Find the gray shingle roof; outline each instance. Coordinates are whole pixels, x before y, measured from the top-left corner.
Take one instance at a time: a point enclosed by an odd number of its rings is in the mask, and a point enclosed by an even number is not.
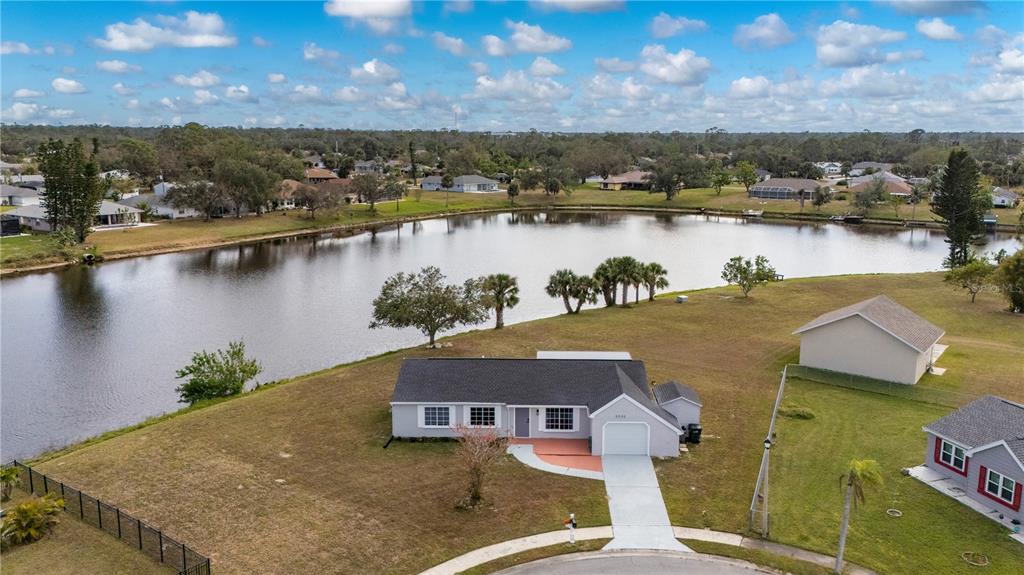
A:
[[[498,184],[498,181],[477,175],[464,175],[453,178],[453,182],[457,185],[476,184]]]
[[[944,335],[944,330],[927,321],[885,295],[880,295],[873,298],[821,315],[792,333],[800,334],[831,323],[856,315],[860,316],[891,334],[919,352],[924,352]]]
[[[624,393],[677,428],[675,417],[657,405],[646,392],[647,375],[643,362],[634,360],[515,359],[499,358],[430,358],[426,359],[407,359],[403,361],[392,398],[393,402],[421,403],[436,402],[473,402],[515,405],[558,405],[585,406],[593,413]]]
[[[39,195],[39,191],[32,188],[15,186],[4,184],[0,184],[0,196],[5,197],[35,197]]]
[[[925,430],[938,434],[971,449],[1004,440],[1012,453],[1020,460],[1024,462],[1024,406],[992,395],[986,395],[972,402],[944,417],[925,426]]]
[[[98,215],[114,215],[120,213],[141,213],[141,210],[133,207],[124,205],[107,200],[101,200],[99,208]],[[27,205],[5,212],[15,216],[43,219],[47,219],[47,213],[43,206],[39,205]]]
[[[702,406],[702,403],[696,391],[689,386],[676,381],[671,381],[656,385],[653,389],[653,394],[658,403],[662,405],[680,398]]]

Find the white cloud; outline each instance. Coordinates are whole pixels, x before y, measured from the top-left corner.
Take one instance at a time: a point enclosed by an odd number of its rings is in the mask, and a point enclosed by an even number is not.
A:
[[[127,96],[134,95],[136,92],[121,82],[116,82],[112,87],[113,91],[117,94],[121,96]]]
[[[564,69],[545,57],[539,55],[532,63],[529,69],[529,73],[534,76],[545,77],[560,75],[565,73]]]
[[[393,55],[402,54],[405,52],[405,48],[403,45],[395,43],[387,43],[382,48],[382,53]]]
[[[65,94],[80,94],[86,92],[85,86],[78,81],[59,77],[54,79],[51,83],[53,89],[57,92]]]
[[[751,24],[744,24],[737,26],[733,39],[735,43],[745,49],[765,48],[770,49],[787,44],[795,40],[795,36],[784,21],[776,12],[758,16]]]
[[[906,39],[906,32],[884,29],[876,26],[856,24],[841,20],[837,20],[831,24],[819,26],[816,37],[816,52],[819,63],[826,66],[839,67],[850,67],[861,66],[885,61],[886,55],[878,48],[882,45],[900,41]]]
[[[625,4],[623,0],[531,0],[531,4],[544,11],[565,11],[579,13],[594,13],[618,10],[622,9]]]
[[[347,86],[336,90],[332,93],[332,97],[336,100],[344,102],[355,102],[362,99],[361,91],[357,87]]]
[[[280,126],[286,123],[285,117],[281,115],[276,115],[265,118],[266,123],[272,126]]]
[[[340,57],[340,53],[336,51],[327,49],[320,47],[314,42],[305,42],[303,49],[303,59],[307,61],[322,60],[332,60]]]
[[[45,95],[45,93],[43,92],[24,88],[13,91],[12,98],[20,99],[37,98]]]
[[[766,77],[762,76],[749,77],[743,76],[731,82],[728,92],[729,97],[736,99],[744,99],[763,98],[769,96],[771,89],[771,83]]]
[[[373,59],[364,63],[359,67],[354,67],[350,69],[350,76],[357,81],[387,83],[397,80],[400,76],[399,70],[377,59]]]
[[[465,56],[468,52],[468,48],[465,42],[460,38],[448,36],[441,32],[434,32],[432,36],[434,44],[438,49],[446,51],[458,56]]]
[[[483,62],[475,61],[470,63],[470,67],[473,72],[478,76],[487,74],[489,70],[487,64]]]
[[[507,56],[510,52],[508,45],[500,38],[494,35],[484,35],[481,40],[484,50],[489,56]]]
[[[908,61],[926,60],[926,53],[922,50],[907,50],[909,51],[890,52],[885,54],[884,62],[889,63],[896,63]]]
[[[40,106],[32,103],[15,102],[12,106],[5,110],[0,114],[4,121],[13,121],[18,122],[30,120],[34,118],[39,114]]]
[[[916,29],[919,33],[932,40],[943,41],[958,41],[963,38],[961,34],[956,31],[955,27],[946,23],[940,17],[936,17],[930,20],[920,19],[916,25]]]
[[[295,86],[289,96],[290,99],[297,102],[305,102],[316,101],[321,98],[321,91],[319,87],[314,85],[308,85],[300,84]]]
[[[1011,74],[1024,74],[1024,51],[1018,48],[1006,49],[1000,52],[994,65],[995,69],[1000,72]]]
[[[640,70],[652,78],[664,83],[688,86],[702,85],[711,69],[711,62],[706,58],[699,56],[694,52],[685,48],[674,54],[667,51],[663,45],[649,45],[642,48]]]
[[[1024,77],[1018,77],[996,74],[985,83],[968,93],[968,97],[972,102],[987,103],[1010,102],[1019,102],[1024,99]]]
[[[205,70],[200,70],[191,76],[179,74],[172,77],[172,81],[176,84],[180,86],[199,88],[204,88],[216,85],[220,81],[217,76]]]
[[[486,75],[477,78],[473,96],[478,98],[504,100],[535,101],[533,102],[563,100],[571,97],[571,92],[568,88],[549,78],[531,78],[522,70],[507,71],[502,77],[496,79]]]
[[[472,11],[474,6],[473,0],[445,0],[443,10],[446,13],[467,13]]]
[[[140,103],[138,99],[129,99],[125,104],[125,108],[131,110],[137,109],[140,107]]]
[[[353,22],[364,24],[377,34],[384,34],[391,33],[397,30],[400,20],[405,18],[411,14],[412,6],[411,0],[330,0],[324,4],[325,11],[328,15],[348,18]]]
[[[673,17],[662,11],[652,19],[650,26],[652,35],[656,38],[666,38],[674,36],[680,33],[705,31],[708,27],[707,23],[701,20],[691,19],[681,16],[677,17]]]
[[[977,30],[975,35],[979,41],[988,44],[998,44],[1004,41],[1008,37],[1008,33],[1002,29],[994,25],[989,24]]]
[[[271,42],[260,36],[256,35],[251,38],[251,43],[255,46],[263,48],[271,46]]]
[[[0,54],[4,55],[17,54],[28,54],[32,51],[26,43],[13,41],[3,41],[0,45]]]
[[[287,78],[285,74],[281,73],[268,73],[266,77],[268,83],[277,84],[283,83],[287,83]]]
[[[70,109],[64,109],[59,108],[47,110],[47,116],[53,119],[65,119],[70,118],[75,116],[75,111]]]
[[[877,65],[870,65],[846,70],[838,79],[828,79],[821,82],[821,92],[827,96],[852,96],[864,98],[884,98],[913,95],[918,92],[919,81],[911,76],[904,70],[897,72],[889,72],[884,70]]]
[[[225,97],[232,100],[241,101],[251,101],[252,99],[251,93],[247,85],[243,84],[238,86],[229,86],[225,88]]]
[[[194,102],[199,105],[214,104],[220,101],[218,97],[208,90],[204,89],[194,90],[194,95],[195,97]]]
[[[236,45],[237,39],[228,33],[223,19],[217,13],[202,13],[194,11],[189,11],[184,14],[184,18],[160,15],[155,17],[156,25],[142,18],[138,18],[131,23],[119,22],[105,27],[105,38],[95,40],[97,45],[108,50],[142,52],[161,46],[189,48],[228,47]]]
[[[539,25],[532,25],[525,22],[516,22],[508,21],[505,26],[513,31],[508,40],[517,52],[534,53],[544,53],[564,51],[572,47],[572,43],[569,39],[545,32]]]
[[[594,62],[598,68],[607,72],[614,73],[621,73],[633,71],[636,67],[635,63],[623,60],[617,57],[612,58],[595,58]]]
[[[984,10],[984,2],[972,0],[888,0],[879,3],[889,6],[900,13],[911,15],[922,16],[951,15],[972,13]]]
[[[124,61],[115,59],[116,60],[96,61],[96,69],[106,72],[117,74],[133,73],[142,71],[142,67],[134,64],[130,64]]]

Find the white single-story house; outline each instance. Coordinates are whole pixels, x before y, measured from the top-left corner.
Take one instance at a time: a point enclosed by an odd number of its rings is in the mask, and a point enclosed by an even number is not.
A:
[[[821,315],[792,333],[800,335],[800,364],[809,367],[863,376],[881,380],[906,384],[915,384],[925,372],[931,369],[936,353],[936,344],[945,332],[885,295],[882,295]]]
[[[691,391],[678,391],[679,383],[665,384],[662,394],[668,399],[665,407],[649,392],[644,362],[630,359],[607,359],[578,354],[569,354],[563,357],[527,359],[485,358],[445,358],[407,359],[403,361],[392,398],[392,435],[397,438],[457,437],[456,425],[493,428],[498,434],[519,439],[534,438],[587,439],[593,455],[628,454],[673,457],[678,455],[680,443],[687,433],[669,407],[686,413],[696,394]]]
[[[869,161],[865,161],[861,162],[858,162],[852,165],[848,175],[853,177],[862,175],[869,171],[873,172],[888,171],[892,170],[893,164],[889,163],[884,163]]]
[[[102,200],[93,227],[98,228],[114,226],[137,225],[141,220],[141,210],[107,200]],[[17,216],[21,224],[35,231],[46,232],[51,231],[46,211],[41,205],[26,205],[6,212],[6,214]]]
[[[5,184],[0,184],[0,205],[20,206],[33,205],[38,205],[40,202],[39,193],[36,189],[27,187],[13,186]]]
[[[159,182],[152,187],[152,192],[157,195],[164,195],[176,186],[176,184],[172,182]]]
[[[648,179],[652,172],[639,170],[632,170],[623,173],[609,176],[601,181],[601,189],[618,191],[621,190],[633,190],[648,189],[650,186]]]
[[[365,174],[376,173],[380,171],[380,167],[375,161],[367,160],[359,160],[354,162],[353,171],[354,174]]]
[[[927,482],[946,493],[953,492],[957,498],[966,497],[972,500],[969,505],[992,517],[1003,517],[1020,522],[1024,521],[1024,513],[1021,508],[1024,482],[1024,405],[990,395],[986,395],[923,427],[927,437],[924,466],[930,471]]]
[[[438,175],[432,175],[421,179],[420,184],[421,189],[429,191],[438,191],[443,189],[442,182],[442,176]]]
[[[142,194],[122,199],[117,202],[122,205],[138,209],[142,211],[144,207],[148,207],[153,216],[162,218],[173,219],[201,217],[202,213],[191,208],[177,208],[171,205],[167,200],[166,196],[154,194]]]
[[[1020,199],[1017,193],[1001,187],[995,187],[992,191],[992,199],[993,207],[998,207],[1011,208],[1016,207]]]
[[[836,162],[825,161],[823,162],[815,162],[813,165],[821,170],[824,175],[829,176],[836,176],[842,174],[842,163]]]
[[[499,182],[482,176],[474,175],[466,175],[453,178],[453,184],[449,192],[477,193],[496,192],[500,191],[498,187]],[[420,185],[421,189],[431,191],[443,191],[442,176],[433,175],[422,179]]]

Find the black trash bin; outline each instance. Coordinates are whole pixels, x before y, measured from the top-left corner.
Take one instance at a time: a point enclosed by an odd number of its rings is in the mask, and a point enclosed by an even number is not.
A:
[[[688,434],[687,441],[691,443],[698,444],[700,443],[702,431],[702,426],[699,424],[688,424]]]

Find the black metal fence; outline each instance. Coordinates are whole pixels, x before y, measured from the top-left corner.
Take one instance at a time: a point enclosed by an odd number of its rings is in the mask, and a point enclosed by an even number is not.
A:
[[[153,559],[178,570],[179,575],[211,575],[211,560],[159,530],[107,503],[86,494],[81,491],[45,475],[15,460],[10,464],[19,470],[20,486],[35,495],[58,494],[64,501],[64,509],[84,522],[100,529],[143,552]]]
[[[959,392],[884,381],[861,376],[798,365],[787,365],[788,376],[825,384],[892,396],[953,408],[960,407],[973,400],[978,396]]]

